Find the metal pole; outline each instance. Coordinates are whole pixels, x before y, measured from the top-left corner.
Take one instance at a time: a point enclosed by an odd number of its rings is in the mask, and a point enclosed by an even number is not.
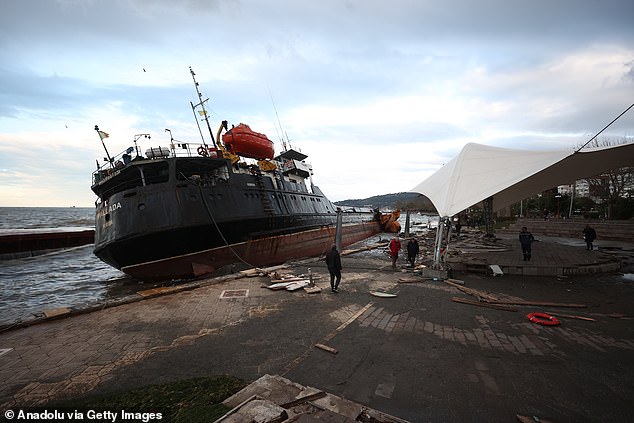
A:
[[[452,226],[453,226],[451,218],[447,218],[446,222],[447,226],[447,241],[446,245],[445,252],[447,252],[451,240]]]
[[[113,160],[109,154],[109,153],[106,147],[99,129],[98,125],[95,125],[94,129],[96,130],[99,136],[107,156],[107,158],[112,168],[113,164]]]
[[[573,205],[574,197],[576,189],[576,181],[574,181],[571,194],[570,200],[570,204],[568,217],[570,218],[572,217]]]
[[[191,73],[200,102],[198,105],[200,105],[203,111],[204,117],[205,120],[211,137],[214,148],[218,148],[217,147],[213,134],[209,121],[208,117],[207,112],[204,106],[204,102],[208,100],[202,100],[202,95],[199,90],[199,85],[196,80],[195,78],[195,74],[191,67],[190,68],[190,73]]]
[[[207,146],[207,145],[204,139],[201,128],[199,123],[198,118],[196,115],[195,107],[191,101],[190,103],[195,120],[197,124],[202,141],[203,144],[206,148]]]
[[[406,212],[405,231],[404,230],[405,236],[406,238],[410,236],[409,230],[410,228],[410,210],[407,210]]]
[[[436,237],[435,241],[434,252],[433,267],[435,268],[439,267],[440,263],[440,249],[442,237],[442,234],[444,230],[442,223],[442,219],[439,215],[438,221]]]

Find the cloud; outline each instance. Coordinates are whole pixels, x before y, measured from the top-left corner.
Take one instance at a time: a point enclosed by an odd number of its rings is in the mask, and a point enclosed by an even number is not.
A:
[[[168,127],[177,139],[196,143],[200,138],[189,103],[198,103],[188,68],[192,66],[211,113],[214,129],[224,118],[235,124],[243,122],[279,141],[285,134],[308,155],[315,168],[315,181],[333,200],[407,190],[452,158],[467,142],[535,149],[567,148],[585,141],[631,103],[634,55],[634,33],[631,29],[632,1],[579,2],[571,0],[512,3],[501,0],[475,2],[452,0],[442,2],[358,0],[291,1],[193,0],[178,2],[163,0],[30,0],[3,4],[0,39],[0,167],[21,180],[19,189],[32,195],[1,191],[0,204],[23,205],[58,202],[57,188],[67,186],[82,194],[84,206],[95,200],[88,187],[95,160],[104,154],[93,128],[95,124],[112,135],[106,142],[113,155],[129,146],[135,134],[150,133],[152,146],[168,144]],[[606,136],[633,136],[634,118],[630,112],[606,131]],[[282,127],[280,131],[273,102]]]

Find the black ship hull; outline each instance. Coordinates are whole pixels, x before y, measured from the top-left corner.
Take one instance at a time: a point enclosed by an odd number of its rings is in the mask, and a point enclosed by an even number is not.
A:
[[[323,216],[314,215],[301,217],[293,216],[234,221],[218,224],[218,230],[214,224],[195,226],[178,225],[176,221],[173,228],[158,232],[146,233],[119,239],[95,250],[95,255],[108,264],[119,269],[132,265],[172,257],[243,242],[324,228],[334,227],[336,223],[336,216],[329,215]],[[360,214],[351,219],[347,215],[346,224],[368,222],[372,221],[372,216]]]
[[[334,242],[334,234],[330,235],[337,222],[337,209],[316,186],[310,185],[310,190],[303,182],[304,178],[275,171],[264,173],[254,166],[239,168],[226,159],[197,157],[182,158],[173,157],[156,160],[143,160],[133,161],[119,171],[100,177],[93,189],[103,201],[97,205],[94,253],[103,261],[127,273],[140,277],[151,274],[152,279],[197,276],[201,272],[195,269],[188,274],[178,271],[171,272],[169,266],[155,266],[151,264],[177,257],[188,257],[195,253],[213,250],[217,257],[223,257],[222,248],[239,245],[243,249],[251,245],[258,245],[258,256],[250,258],[254,265],[270,264],[290,258],[288,251],[294,257],[304,257],[325,251],[323,235],[328,232],[330,239],[327,244]],[[344,237],[345,245],[381,231],[376,214],[368,212],[342,212],[342,222],[350,236]],[[295,238],[287,235],[309,233],[316,239],[313,244],[305,237],[295,246],[286,246],[285,254],[266,253],[261,250],[268,239],[276,239],[279,244],[293,243]],[[205,259],[204,270],[209,271],[242,258],[233,254],[222,259]],[[147,266],[162,270],[147,272]],[[143,272],[134,271],[143,267]]]

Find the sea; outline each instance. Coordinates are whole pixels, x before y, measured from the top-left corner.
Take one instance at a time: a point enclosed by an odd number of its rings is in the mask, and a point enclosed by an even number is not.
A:
[[[79,308],[93,307],[125,296],[148,287],[100,261],[93,253],[92,244],[29,257],[9,260],[0,260],[0,328],[41,317],[44,311],[62,307]],[[85,229],[94,229],[94,208],[69,207],[65,208],[35,207],[0,207],[0,235],[16,233]]]

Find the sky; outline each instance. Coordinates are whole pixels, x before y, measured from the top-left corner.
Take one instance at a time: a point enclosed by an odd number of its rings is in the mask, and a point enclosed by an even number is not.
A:
[[[410,190],[457,155],[467,142],[530,150],[575,150],[634,102],[634,3],[630,0],[441,0],[80,0],[17,0],[0,2],[0,206],[93,206],[96,198],[90,189],[91,175],[105,155],[94,125],[111,135],[104,141],[112,156],[130,147],[135,135],[149,133],[152,139],[138,141],[141,149],[169,145],[168,127],[177,141],[201,142],[190,102],[198,102],[189,68],[193,69],[209,108],[213,129],[223,120],[250,125],[253,130],[267,134],[280,152],[283,138],[307,155],[314,170],[313,180],[332,202]],[[634,108],[602,134],[605,139],[630,140],[634,137]]]

